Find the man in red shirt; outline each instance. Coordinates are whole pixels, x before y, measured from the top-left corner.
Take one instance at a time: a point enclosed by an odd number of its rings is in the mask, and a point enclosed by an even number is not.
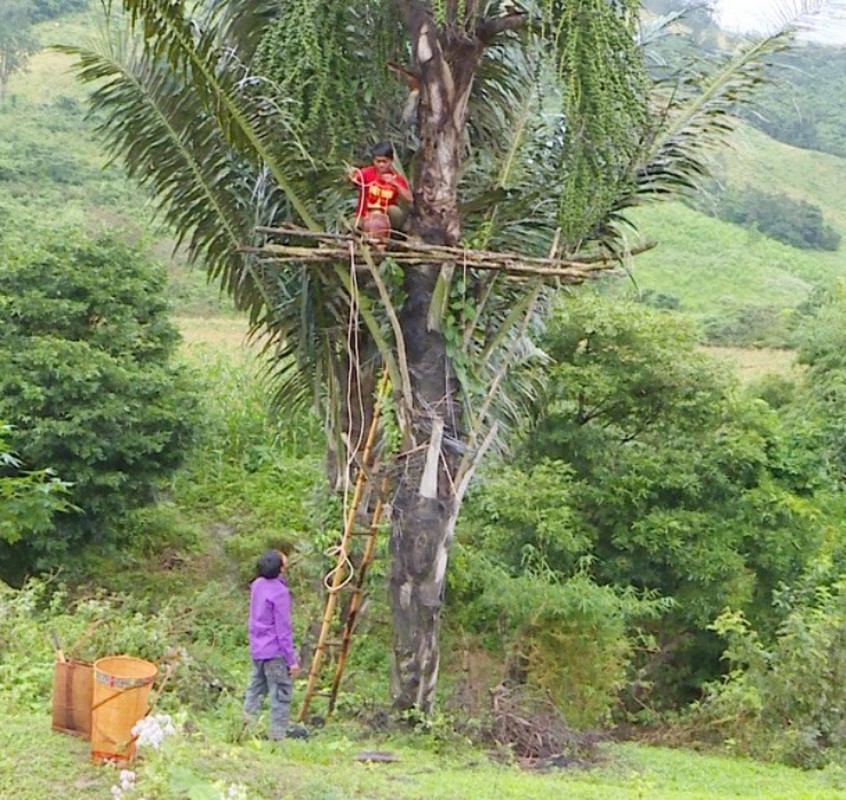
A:
[[[372,164],[361,168],[349,168],[347,178],[357,187],[359,195],[355,213],[355,227],[369,228],[365,220],[368,216],[380,214],[387,216],[393,229],[398,230],[402,228],[406,213],[398,204],[398,199],[408,204],[413,203],[413,197],[407,182],[403,176],[393,170],[394,153],[392,145],[388,142],[382,142],[372,147]]]

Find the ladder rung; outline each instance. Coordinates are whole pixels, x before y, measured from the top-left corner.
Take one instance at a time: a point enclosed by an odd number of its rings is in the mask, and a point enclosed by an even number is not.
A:
[[[354,583],[347,583],[333,590],[329,590],[331,594],[337,594],[341,592],[351,591],[354,593],[358,593],[362,591],[361,587]],[[371,562],[368,562],[368,566]]]

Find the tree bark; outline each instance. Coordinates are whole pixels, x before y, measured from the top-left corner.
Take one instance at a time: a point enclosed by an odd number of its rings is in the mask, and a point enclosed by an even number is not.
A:
[[[461,500],[453,480],[461,442],[459,391],[439,322],[430,311],[440,271],[440,265],[408,268],[403,279],[407,299],[399,316],[412,388],[410,419],[392,513],[390,586],[394,635],[394,657],[391,686],[396,710],[418,709],[427,714],[432,708],[439,667],[439,632],[449,548]],[[448,32],[436,26],[425,4],[410,2],[405,5],[416,74],[420,81],[417,126],[420,144],[413,184],[415,202],[412,217],[412,234],[431,244],[456,244],[461,236],[457,194],[459,169],[464,153],[468,98],[483,43],[457,29]]]
[[[451,446],[458,438],[458,421],[454,399],[456,392],[455,380],[451,379],[443,334],[428,327],[428,305],[437,275],[436,268],[418,268],[406,276],[408,298],[400,318],[406,346],[414,400],[408,456],[401,457],[401,470],[393,506],[390,546],[391,560],[390,581],[394,638],[394,656],[391,685],[395,707],[400,710],[418,708],[425,713],[431,711],[439,666],[438,638],[447,556],[458,507],[449,472],[455,461],[455,452]]]

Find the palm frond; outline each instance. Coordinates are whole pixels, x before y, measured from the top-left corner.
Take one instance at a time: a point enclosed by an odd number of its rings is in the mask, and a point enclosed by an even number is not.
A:
[[[689,68],[682,77],[671,85],[664,83],[657,86],[653,97],[655,122],[645,140],[645,146],[633,169],[634,183],[631,192],[622,196],[615,208],[615,213],[649,199],[673,195],[695,189],[699,178],[708,174],[708,154],[718,147],[725,145],[727,135],[735,128],[739,106],[750,101],[755,91],[765,80],[765,71],[772,63],[771,58],[788,47],[791,34],[786,31],[749,44],[731,56],[716,56],[695,68]]]
[[[249,90],[255,88],[256,81],[245,69],[236,50],[220,38],[220,31],[216,24],[218,16],[228,11],[228,3],[219,3],[207,8],[205,17],[196,16],[192,5],[183,0],[121,0],[132,31],[138,31],[142,37],[144,58],[153,64],[165,61],[173,73],[190,86],[207,113],[213,116],[230,146],[255,164],[265,164],[293,210],[308,228],[319,229],[306,196],[296,185],[296,173],[286,172],[279,154],[287,149],[298,160],[303,150],[291,126],[267,124],[273,110],[263,103],[249,102]]]
[[[221,135],[214,119],[205,111],[192,89],[159,63],[149,61],[127,34],[101,41],[99,48],[67,47],[60,48],[78,58],[76,69],[81,80],[97,84],[90,102],[99,122],[97,128],[113,158],[124,157],[129,175],[150,188],[157,207],[181,240],[187,236],[189,253],[193,259],[205,259],[214,275],[224,271],[228,274],[227,288],[240,300],[242,260],[235,254],[238,244],[250,238],[252,220],[246,212],[249,195],[249,175]]]

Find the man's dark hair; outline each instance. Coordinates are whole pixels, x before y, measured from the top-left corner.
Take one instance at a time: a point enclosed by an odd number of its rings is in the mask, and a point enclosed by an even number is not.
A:
[[[385,157],[393,159],[394,157],[394,152],[393,145],[387,141],[383,141],[374,145],[371,149],[371,157],[375,159],[377,157]]]
[[[279,577],[282,567],[282,557],[279,551],[270,549],[261,554],[257,560],[257,572],[260,577],[271,579]]]

